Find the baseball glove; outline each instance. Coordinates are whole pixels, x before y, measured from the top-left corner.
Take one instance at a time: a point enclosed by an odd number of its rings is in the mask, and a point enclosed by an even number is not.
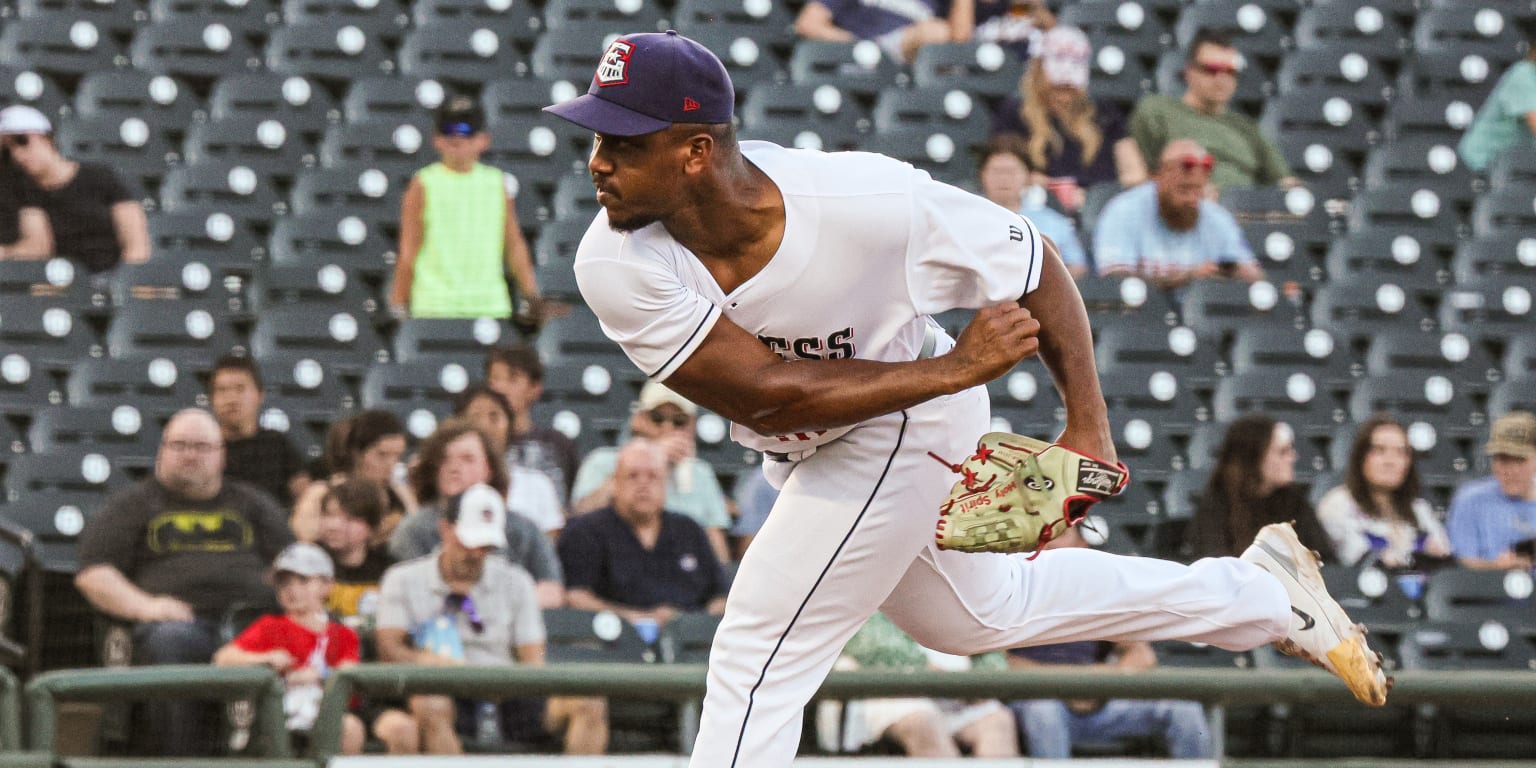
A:
[[[991,432],[980,437],[977,452],[957,465],[929,453],[961,476],[941,506],[935,534],[939,548],[969,552],[994,552],[1009,553],[1035,551],[1068,528],[1082,521],[1089,506],[1120,492],[1129,481],[1129,472],[1123,464],[1111,465],[1061,445],[1003,432]]]

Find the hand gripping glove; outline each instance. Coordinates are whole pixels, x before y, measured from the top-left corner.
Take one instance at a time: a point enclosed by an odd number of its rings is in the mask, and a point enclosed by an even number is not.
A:
[[[1082,521],[1089,506],[1120,492],[1128,484],[1129,472],[1123,464],[1111,465],[1061,445],[1005,432],[990,432],[979,439],[977,452],[957,465],[929,453],[961,476],[941,505],[935,536],[941,550],[1012,553],[1037,550],[1069,527]]]

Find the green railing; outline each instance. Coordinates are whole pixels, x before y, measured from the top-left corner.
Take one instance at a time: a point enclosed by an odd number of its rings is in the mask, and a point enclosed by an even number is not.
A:
[[[862,670],[831,673],[816,697],[834,700],[912,696],[970,699],[1088,698],[1187,699],[1207,704],[1218,755],[1223,754],[1224,712],[1227,706],[1281,703],[1298,704],[1348,704],[1355,701],[1336,677],[1314,670],[1260,671],[1163,668],[1138,673],[1046,669],[1007,673],[922,671],[908,673]],[[702,665],[639,665],[565,664],[541,668],[501,667],[422,667],[399,665],[359,665],[331,675],[313,736],[313,758],[323,761],[338,753],[341,715],[353,693],[399,697],[422,692],[481,698],[516,696],[588,695],[681,701],[699,700],[704,693],[705,669]],[[1536,703],[1536,674],[1516,671],[1399,672],[1390,700],[1393,705],[1440,704],[1489,708]]]

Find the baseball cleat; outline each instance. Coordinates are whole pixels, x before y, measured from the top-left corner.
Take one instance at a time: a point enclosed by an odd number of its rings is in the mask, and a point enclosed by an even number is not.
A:
[[[1368,648],[1365,626],[1352,622],[1342,608],[1328,593],[1321,575],[1317,554],[1301,545],[1290,522],[1264,526],[1240,558],[1267,570],[1284,584],[1291,603],[1292,621],[1286,638],[1273,644],[1282,652],[1308,661],[1340,677],[1359,701],[1372,706],[1384,706],[1392,681],[1383,673],[1380,655]]]

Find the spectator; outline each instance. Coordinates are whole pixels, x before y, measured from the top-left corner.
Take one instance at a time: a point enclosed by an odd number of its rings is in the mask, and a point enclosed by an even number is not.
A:
[[[1205,198],[1204,189],[1217,161],[1193,140],[1175,140],[1164,147],[1153,183],[1136,186],[1110,199],[1100,214],[1094,235],[1094,257],[1100,274],[1133,273],[1144,276],[1163,288],[1177,288],[1199,279],[1227,276],[1252,282],[1263,278],[1263,273],[1232,214],[1215,202]]]
[[[1250,414],[1234,420],[1228,428],[1215,465],[1186,530],[1186,546],[1194,557],[1237,556],[1263,525],[1292,521],[1301,543],[1322,554],[1324,560],[1332,560],[1328,539],[1310,503],[1307,487],[1295,483],[1296,453],[1293,430],[1286,424],[1264,414]]]
[[[778,497],[779,491],[772,486],[763,472],[750,470],[740,473],[731,494],[737,510],[736,519],[730,532],[733,542],[734,559],[739,562],[744,556],[753,539],[766,522],[772,508]]]
[[[532,520],[542,532],[555,539],[565,524],[564,506],[559,492],[550,477],[544,473],[507,462],[507,468],[510,488],[507,503],[510,511]],[[466,418],[491,440],[491,456],[504,457],[508,455],[507,447],[514,412],[506,397],[484,385],[471,388],[460,394],[453,415]]]
[[[570,438],[548,425],[535,423],[532,416],[532,407],[543,395],[544,369],[537,351],[526,345],[495,347],[486,354],[484,369],[487,386],[503,395],[512,406],[513,420],[508,443],[508,462],[541,471],[550,476],[565,498],[569,499],[579,463],[579,454],[575,444]]]
[[[653,439],[662,445],[667,457],[669,467],[665,508],[686,515],[703,527],[719,561],[730,560],[725,531],[731,523],[724,493],[711,466],[695,456],[697,406],[658,382],[648,382],[642,388],[629,425],[633,436]],[[572,497],[573,514],[579,514],[609,505],[613,497],[613,481],[618,447],[602,447],[589,453],[578,472]]]
[[[1012,701],[1009,705],[1016,717],[1021,737],[1027,744],[1030,757],[1038,759],[1069,759],[1074,745],[1130,737],[1161,737],[1171,758],[1189,760],[1212,758],[1214,750],[1202,704],[1194,701],[1123,699],[1099,700],[1041,700]],[[1009,667],[1022,670],[1051,666],[1067,666],[1135,673],[1156,667],[1156,654],[1148,642],[1081,641],[1012,649],[1008,653]],[[1090,546],[1077,528],[1069,528],[1042,549]]]
[[[45,211],[28,201],[23,193],[26,183],[24,174],[11,159],[8,147],[0,141],[0,259],[42,259],[53,253],[52,230]]]
[[[1020,755],[1012,714],[997,700],[963,700],[920,698],[862,700],[849,702],[846,716],[835,704],[824,706],[817,714],[825,743],[831,721],[842,723],[840,749],[851,752],[884,739],[896,743],[909,758],[958,758],[963,747],[975,758],[1011,758]],[[928,669],[963,671],[974,667],[1002,670],[1003,664],[998,654],[990,654],[973,659],[940,653],[924,648],[878,611],[849,640],[835,666],[839,669],[879,669],[909,671]]]
[[[0,141],[14,164],[23,171],[28,181],[22,192],[22,209],[39,209],[45,213],[52,235],[53,253],[69,257],[93,273],[105,272],[120,263],[141,263],[150,257],[150,246],[146,217],[137,193],[106,164],[72,161],[62,155],[53,140],[52,125],[40,111],[28,106],[16,105],[0,110]],[[17,256],[41,257],[51,254],[35,251]]]
[[[370,626],[376,613],[379,587],[383,574],[395,562],[385,547],[376,545],[376,532],[387,508],[387,498],[383,486],[372,480],[354,477],[328,487],[322,499],[318,541],[335,564],[334,584],[325,607],[353,628]]]
[[[1113,105],[1090,98],[1087,91],[1090,76],[1091,45],[1082,30],[1064,26],[1051,29],[1041,37],[1040,54],[1030,62],[1020,80],[1019,93],[1001,102],[994,116],[992,133],[1017,135],[1023,141],[1026,164],[1037,172],[1036,183],[1048,184],[1069,211],[1081,209],[1087,187],[1112,182],[1128,188],[1147,180],[1148,168],[1134,140],[1127,134],[1123,115]]]
[[[319,534],[320,502],[330,487],[351,477],[370,480],[383,485],[388,498],[386,511],[377,529],[375,543],[387,542],[401,519],[415,509],[415,497],[408,487],[396,481],[397,471],[403,472],[402,458],[407,446],[406,432],[398,418],[388,411],[368,410],[334,422],[327,434],[324,462],[330,474],[329,481],[312,483],[296,500],[290,522],[297,537],[304,541],[314,541]]]
[[[398,253],[390,299],[392,309],[419,317],[512,317],[513,311],[504,271],[509,269],[533,317],[542,315],[542,303],[526,241],[522,234],[515,210],[516,182],[513,177],[478,161],[491,143],[481,108],[467,95],[448,98],[436,115],[434,146],[441,160],[418,171],[403,194]]]
[[[314,544],[296,543],[285,548],[273,562],[272,575],[282,614],[262,616],[214,654],[213,663],[218,666],[268,666],[283,675],[286,688],[284,707],[288,730],[307,736],[319,713],[324,681],[331,671],[359,663],[359,638],[353,630],[331,621],[325,607],[333,584],[334,570],[329,556]],[[350,712],[343,716],[340,752],[346,755],[362,754],[366,734],[362,720]]]
[[[1028,161],[1018,141],[999,136],[981,155],[979,167],[979,182],[982,194],[994,203],[1019,213],[1034,222],[1041,233],[1055,242],[1070,273],[1075,277],[1080,277],[1087,273],[1089,267],[1087,258],[1073,222],[1070,218],[1047,206],[1045,190],[1032,184]]]
[[[972,39],[977,43],[994,43],[1012,51],[1023,61],[1029,61],[1036,51],[1042,31],[1052,29],[1056,23],[1056,17],[1042,0],[974,0],[974,21],[975,27]]]
[[[559,554],[567,576],[569,606],[590,611],[610,610],[634,624],[652,622],[661,627],[679,613],[723,613],[727,588],[723,569],[702,529],[692,519],[663,509],[667,463],[663,449],[653,441],[642,438],[631,440],[618,454],[612,505],[574,518],[559,541]]]
[[[152,477],[113,494],[86,526],[80,538],[77,588],[95,608],[115,618],[135,623],[133,634],[136,665],[208,663],[217,649],[222,624],[232,608],[270,608],[274,597],[263,577],[269,562],[294,539],[284,523],[285,515],[268,496],[248,484],[223,479],[224,448],[218,423],[206,410],[190,409],[176,413],[165,426]],[[141,735],[155,742],[151,755],[194,756],[209,747],[200,719],[205,707],[194,701],[156,701],[149,704],[150,727]]]
[[[438,533],[444,505],[448,499],[477,484],[489,485],[507,498],[508,482],[505,464],[489,459],[493,454],[490,439],[465,419],[447,419],[422,443],[410,473],[413,489],[420,505],[417,510],[403,520],[391,537],[389,552],[399,561],[426,556],[439,544]],[[535,579],[540,608],[559,607],[564,601],[560,564],[551,543],[531,520],[520,515],[507,515],[503,555],[511,562],[527,570]]]
[[[1389,415],[1377,415],[1360,426],[1351,447],[1343,484],[1328,491],[1318,502],[1317,515],[1332,542],[1335,555],[1342,564],[1352,566],[1366,559],[1393,570],[1423,565],[1416,558],[1449,558],[1450,547],[1447,535],[1428,501],[1420,496],[1419,478],[1405,428]]]
[[[294,499],[312,482],[302,456],[283,433],[260,427],[258,420],[263,399],[263,384],[255,362],[247,356],[226,355],[215,362],[208,383],[209,404],[224,436],[226,458],[225,473],[227,477],[247,482],[265,491],[285,509],[291,507]]]
[[[1526,59],[1511,66],[1490,93],[1459,142],[1458,150],[1465,164],[1473,170],[1482,174],[1500,154],[1513,147],[1523,147],[1526,152],[1536,151],[1536,30],[1530,35]]]
[[[1492,462],[1492,476],[1464,483],[1453,496],[1448,515],[1448,532],[1451,549],[1463,566],[1476,569],[1532,569],[1536,546],[1536,414],[1514,410],[1494,421],[1485,450]]]
[[[434,521],[441,546],[430,554],[392,567],[384,576],[377,634],[380,655],[384,661],[425,665],[543,666],[545,658],[545,630],[533,580],[526,570],[490,553],[506,547],[507,514],[499,490],[475,484],[445,504],[445,514]],[[567,754],[602,754],[607,744],[606,704],[601,699],[554,698],[547,700],[512,699],[502,702],[497,718],[501,737],[516,742],[542,743],[548,735],[562,734]],[[440,696],[412,696],[409,704],[421,725],[420,744],[428,754],[454,754],[461,751],[460,734],[476,730],[476,717],[486,704],[453,700]]]
[[[1219,163],[1209,181],[1216,187],[1281,185],[1289,188],[1297,183],[1278,148],[1273,141],[1261,133],[1257,124],[1249,117],[1229,109],[1243,64],[1241,57],[1226,36],[1203,29],[1195,35],[1186,53],[1185,77],[1187,88],[1182,98],[1157,94],[1143,98],[1131,115],[1130,130],[1148,167],[1158,163],[1168,143],[1180,139],[1190,139],[1207,148]]]
[[[927,45],[971,39],[975,27],[974,0],[908,0],[901,2],[872,2],[868,0],[810,0],[802,8],[795,22],[795,33],[806,39],[839,42],[871,40],[878,44],[887,57],[902,64],[911,62],[920,48]]]

